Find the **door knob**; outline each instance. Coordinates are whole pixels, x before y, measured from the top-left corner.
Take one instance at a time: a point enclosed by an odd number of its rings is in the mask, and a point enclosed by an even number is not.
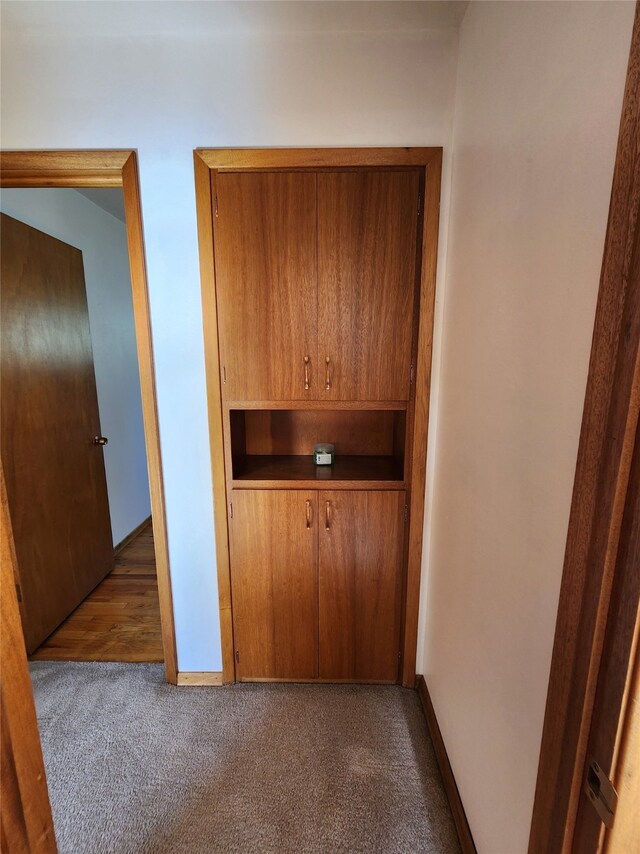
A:
[[[93,444],[103,446],[107,444],[108,443],[108,439],[107,437],[99,436],[95,436],[93,439]]]

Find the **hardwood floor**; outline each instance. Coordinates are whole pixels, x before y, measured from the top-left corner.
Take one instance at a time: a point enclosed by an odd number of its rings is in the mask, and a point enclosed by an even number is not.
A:
[[[163,662],[163,653],[152,526],[150,522],[117,556],[114,569],[65,621],[47,639],[30,658],[36,660],[113,661],[140,662]]]

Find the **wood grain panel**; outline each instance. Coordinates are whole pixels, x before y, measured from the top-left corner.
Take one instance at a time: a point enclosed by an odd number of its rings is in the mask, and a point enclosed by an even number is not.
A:
[[[196,153],[209,168],[219,170],[244,171],[282,169],[286,170],[301,169],[376,167],[423,167],[442,151],[442,148],[428,147],[336,148],[308,148],[219,149],[211,148],[198,149]]]
[[[321,491],[319,495],[319,594],[320,678],[388,680],[395,681],[398,676],[400,656],[399,650],[401,573],[404,538],[404,492],[353,491],[349,492]]]
[[[620,821],[617,810],[613,829],[617,832],[608,835],[607,845],[611,845],[616,836],[620,839],[629,834],[630,824],[623,816],[636,811],[636,851],[640,852],[639,797],[633,798],[633,785],[640,796],[640,753],[627,759],[627,777],[622,772],[625,764],[620,755],[625,728],[627,706],[633,722],[633,701],[629,693],[632,686],[640,623],[640,424],[637,430],[633,460],[621,532],[615,576],[613,585],[601,664],[586,754],[586,763],[594,758],[609,778],[614,781],[620,797]],[[572,849],[581,852],[596,851],[603,829],[599,817],[583,790],[580,795]],[[618,851],[634,851],[633,846],[627,849],[621,846]],[[633,724],[628,730],[633,733]]]
[[[357,172],[319,173],[318,178],[318,332],[319,398],[350,400],[409,399],[414,306],[419,183],[418,171],[366,171]]]
[[[221,374],[219,354],[218,318],[213,239],[213,202],[211,173],[197,151],[194,155],[198,236],[201,282],[209,435],[211,458],[211,472],[213,488],[216,560],[223,674],[224,684],[235,682],[235,669],[231,593],[229,543],[226,482],[227,468],[223,427]]]
[[[407,410],[407,400],[401,401],[328,401],[317,400],[312,402],[312,408],[317,411],[326,410],[344,411],[373,410]],[[311,408],[307,401],[287,400],[233,400],[227,399],[224,403],[224,410],[243,409],[303,410]]]
[[[126,163],[135,155],[131,150],[69,150],[67,151],[6,151],[0,153],[0,185],[4,187],[116,187],[122,185],[122,173]]]
[[[316,466],[311,456],[288,456],[267,455],[263,456],[247,456],[237,459],[234,463],[234,488],[310,488],[331,484],[331,488],[354,489],[372,488],[377,489],[397,489],[403,486],[403,471],[402,460],[387,456],[345,456],[337,457],[332,466]]]
[[[312,455],[315,443],[328,442],[334,444],[336,455],[389,455],[393,453],[395,412],[391,410],[376,411],[370,410],[345,412],[339,411],[289,410],[253,410],[243,413],[246,424],[246,454],[279,454]]]
[[[131,279],[133,310],[138,360],[150,496],[154,533],[154,549],[158,592],[160,604],[162,639],[166,678],[168,682],[175,684],[177,671],[177,653],[176,646],[164,490],[163,464],[160,444],[155,379],[155,368],[149,303],[139,179],[136,153],[131,151],[122,169],[121,179],[123,190]]]
[[[246,491],[234,490],[232,494],[233,514],[230,525],[234,637],[237,652],[236,673],[238,679],[265,678],[312,678],[318,675],[317,493],[310,491]]]
[[[233,174],[214,176],[215,263],[223,395],[237,399],[314,399],[317,390],[316,251],[316,179],[314,174],[281,173]],[[309,388],[304,389],[307,375]],[[305,368],[305,356],[310,361]]]
[[[628,694],[626,708],[620,735],[620,742],[616,765],[616,773],[613,781],[619,796],[613,828],[606,834],[603,854],[618,854],[640,849],[640,830],[638,808],[640,801],[640,651],[636,634],[628,687]]]
[[[442,150],[433,157],[426,170],[421,256],[419,316],[414,393],[414,398],[408,412],[408,437],[406,458],[410,472],[409,513],[409,535],[408,539],[403,647],[403,686],[411,687],[415,686],[419,607],[422,567],[423,535],[425,512],[425,491],[430,403],[434,313],[436,288],[437,257],[442,166]]]
[[[0,670],[0,779],[2,795],[0,799],[0,850],[9,854],[56,854],[56,846],[42,753],[17,601],[14,582],[15,556],[4,478],[0,465],[0,566],[2,594],[0,598],[0,647],[2,651],[2,666]]]
[[[177,677],[177,683],[179,686],[202,687],[217,687],[224,684],[223,672],[211,671],[199,672],[180,671]]]
[[[23,601],[24,633],[28,651],[32,651],[61,623],[113,567],[113,549],[102,446],[93,445],[93,437],[101,435],[81,251],[2,214],[2,361],[1,374],[2,410],[2,453]]]

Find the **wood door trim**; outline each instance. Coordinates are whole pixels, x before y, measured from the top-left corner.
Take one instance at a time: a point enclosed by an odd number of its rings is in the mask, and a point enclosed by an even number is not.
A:
[[[557,854],[571,850],[597,682],[619,545],[640,401],[640,161],[637,154],[640,135],[640,5],[637,5],[623,106],[603,260],[558,611],[529,845],[530,854]]]
[[[381,148],[268,148],[238,149],[196,148],[195,155],[201,159],[208,169],[220,171],[257,171],[261,170],[330,169],[354,167],[424,167],[441,155],[442,148],[430,147],[385,147]]]
[[[233,633],[231,590],[225,456],[224,452],[222,407],[215,271],[212,207],[212,189],[210,169],[198,152],[194,152],[197,221],[200,267],[204,341],[209,434],[213,486],[216,559],[223,673],[223,684],[235,682],[234,638]]]
[[[202,672],[194,671],[179,671],[177,677],[177,684],[180,686],[203,687],[217,687],[223,685],[223,673],[215,671],[206,671]]]
[[[131,149],[106,151],[0,151],[0,187],[58,187],[63,188],[121,186],[123,191],[139,372],[152,513],[166,679],[175,685],[177,677],[177,660],[165,511],[165,503],[157,409],[154,363],[138,172],[137,153]]]
[[[420,589],[421,580],[428,432],[430,400],[434,317],[442,160],[442,149],[438,149],[425,168],[423,230],[417,353],[414,384],[415,389],[412,446],[410,453],[410,479],[408,551],[405,593],[405,612],[403,645],[402,685],[411,688],[415,687]]]
[[[7,151],[1,153],[0,178],[0,187],[116,187],[122,185],[122,172],[133,152],[129,150],[88,150],[86,151]]]
[[[0,670],[2,769],[1,830],[2,843],[9,850],[26,854],[54,854],[57,850],[32,690],[28,667],[14,580],[16,571],[14,544],[2,466],[0,461],[0,500],[1,544],[0,565],[2,594],[0,598],[0,647],[2,651],[2,666]]]
[[[419,598],[422,561],[422,541],[434,312],[442,156],[442,148],[278,149],[203,149],[194,150],[194,161],[202,298],[209,427],[213,484],[217,566],[224,682],[234,682],[235,674],[229,548],[227,479],[223,438],[223,412],[218,337],[212,206],[212,170],[309,169],[352,167],[410,166],[422,170],[425,188],[417,361],[412,395],[415,389],[415,419],[410,467],[411,481],[418,488],[411,489],[405,600],[402,622],[403,654],[402,684],[411,688],[415,687]],[[276,403],[256,402],[254,407],[315,408],[312,402],[285,402]],[[407,402],[375,403],[375,408],[407,408]],[[352,407],[351,402],[329,401],[326,406],[333,409]],[[368,402],[359,402],[353,408],[368,408]],[[242,409],[255,404],[243,402]]]

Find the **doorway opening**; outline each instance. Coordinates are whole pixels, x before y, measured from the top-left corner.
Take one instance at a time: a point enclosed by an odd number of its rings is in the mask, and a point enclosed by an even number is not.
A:
[[[4,153],[0,205],[2,224],[2,459],[17,562],[16,584],[27,651],[33,660],[164,662],[168,681],[175,682],[177,675],[152,358],[136,162],[134,152]]]

